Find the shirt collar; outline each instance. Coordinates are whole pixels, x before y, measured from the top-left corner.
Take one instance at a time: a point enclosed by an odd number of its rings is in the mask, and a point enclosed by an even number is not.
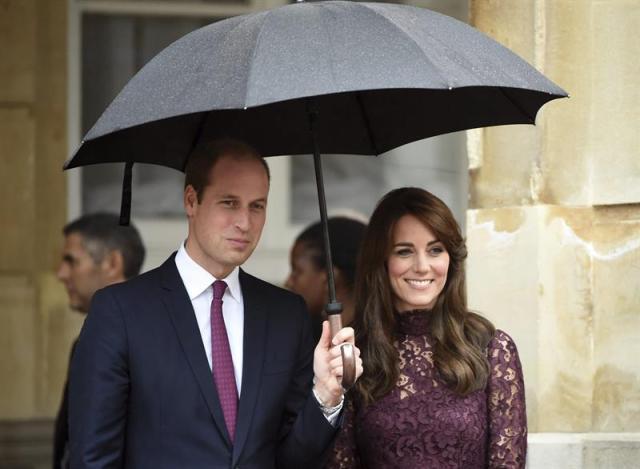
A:
[[[180,247],[175,257],[175,262],[190,299],[193,300],[210,288],[215,280],[224,280],[227,284],[227,289],[225,294],[230,294],[233,299],[242,304],[242,298],[239,277],[239,268],[237,265],[225,279],[217,279],[190,257],[185,248],[185,243],[181,243]]]

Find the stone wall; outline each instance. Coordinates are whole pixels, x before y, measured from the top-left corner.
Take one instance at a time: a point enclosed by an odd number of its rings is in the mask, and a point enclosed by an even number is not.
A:
[[[62,240],[60,230],[66,220],[67,197],[65,179],[60,168],[67,155],[66,134],[66,0],[0,0],[0,221],[0,336],[0,423],[3,429],[12,422],[45,421],[53,416],[59,401],[66,371],[69,345],[77,329],[66,307],[66,295],[53,276]],[[0,466],[7,467],[12,459],[10,442],[20,440],[19,435],[3,432],[0,447]]]
[[[470,255],[468,265],[470,304],[512,335],[519,346],[525,374],[530,432],[570,432],[579,445],[561,443],[571,436],[533,436],[533,453],[548,443],[568,451],[556,461],[556,465],[578,447],[584,457],[579,467],[631,467],[640,454],[640,411],[640,305],[640,132],[640,93],[636,82],[640,72],[640,60],[635,39],[640,28],[640,2],[623,1],[475,0],[471,2],[472,23],[524,57],[570,93],[570,98],[549,103],[538,116],[536,127],[520,126],[476,130],[469,140],[472,162],[467,230]],[[596,432],[613,432],[604,444],[584,444],[583,432],[599,441]],[[534,467],[562,467],[548,464],[550,454],[529,461]],[[605,448],[620,448],[619,459],[607,459]]]
[[[54,277],[62,243],[61,228],[66,220],[67,193],[62,164],[67,156],[67,116],[66,101],[67,73],[66,20],[67,2],[63,0],[0,0],[0,218],[2,225],[0,232],[0,424],[0,468],[50,468],[53,417],[59,403],[66,372],[70,344],[78,330],[79,322],[67,309],[66,294]]]

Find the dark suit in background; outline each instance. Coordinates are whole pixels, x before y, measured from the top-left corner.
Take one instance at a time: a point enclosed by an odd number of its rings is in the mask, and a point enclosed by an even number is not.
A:
[[[54,458],[53,469],[67,469],[69,466],[68,442],[69,438],[68,411],[68,391],[69,385],[67,377],[63,391],[62,399],[55,422],[54,428],[53,454]],[[71,362],[77,343],[77,339],[72,346],[69,361]]]
[[[124,227],[119,225],[119,217],[114,214],[104,213],[93,213],[84,215],[70,222],[63,227],[64,241],[61,256],[61,260],[56,272],[56,277],[66,287],[70,308],[83,314],[88,313],[91,300],[96,291],[109,285],[123,281],[136,275],[140,272],[145,255],[145,250],[139,233],[133,225]],[[69,378],[67,377],[64,388],[60,407],[55,421],[52,469],[69,469],[68,386]],[[73,344],[70,355],[70,363],[77,343],[77,339]]]

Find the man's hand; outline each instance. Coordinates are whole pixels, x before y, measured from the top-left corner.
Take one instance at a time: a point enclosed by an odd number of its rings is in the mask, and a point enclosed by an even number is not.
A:
[[[331,407],[338,405],[344,392],[341,383],[343,371],[340,344],[349,343],[353,344],[354,352],[356,359],[356,380],[363,373],[363,368],[359,350],[355,345],[354,330],[350,327],[346,327],[340,330],[332,340],[328,321],[324,321],[323,326],[322,335],[315,349],[314,356],[314,390],[324,406]]]

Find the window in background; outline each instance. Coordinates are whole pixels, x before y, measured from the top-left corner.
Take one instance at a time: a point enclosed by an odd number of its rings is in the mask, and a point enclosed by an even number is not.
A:
[[[203,19],[163,17],[124,16],[93,14],[84,14],[82,20],[82,134],[86,133],[113,99],[135,73],[160,51],[182,36],[213,21]],[[133,197],[132,212],[137,217],[177,217],[183,215],[182,196],[183,174],[166,167],[138,164],[133,168]],[[121,186],[124,168],[122,164],[105,164],[86,167],[82,169],[82,188],[82,206],[84,212],[113,211],[119,209],[121,197]]]

